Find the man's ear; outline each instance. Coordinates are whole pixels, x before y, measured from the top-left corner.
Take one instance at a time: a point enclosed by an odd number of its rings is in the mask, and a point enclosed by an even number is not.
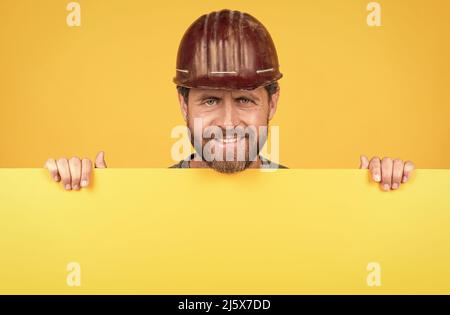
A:
[[[270,121],[271,120],[275,114],[277,108],[278,100],[279,100],[280,88],[278,87],[277,91],[273,94],[271,96],[269,100],[269,113],[268,117]]]
[[[177,92],[180,105],[180,109],[182,113],[182,115],[185,121],[187,121],[187,105],[183,96],[180,92]]]

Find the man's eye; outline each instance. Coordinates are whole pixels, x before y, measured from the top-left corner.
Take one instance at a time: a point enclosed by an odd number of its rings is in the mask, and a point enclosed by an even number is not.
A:
[[[207,99],[205,102],[206,105],[211,106],[216,105],[218,100],[214,98],[209,98],[211,99]]]
[[[253,101],[249,99],[244,97],[242,97],[238,99],[241,104],[247,104],[252,102]]]

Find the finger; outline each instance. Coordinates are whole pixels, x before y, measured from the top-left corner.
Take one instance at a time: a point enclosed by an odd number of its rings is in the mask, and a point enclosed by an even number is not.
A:
[[[411,174],[415,168],[414,163],[410,161],[406,161],[404,165],[403,174],[402,182],[405,183],[408,181],[411,175]]]
[[[81,187],[87,187],[89,184],[90,177],[92,170],[92,164],[90,160],[85,158],[82,161],[81,183]]]
[[[392,185],[392,189],[398,189],[400,186],[402,179],[404,165],[403,161],[399,159],[395,159],[393,162],[393,166]]]
[[[104,153],[105,152],[101,151],[97,154],[95,161],[95,167],[98,168],[107,168],[107,166],[104,157]]]
[[[381,162],[382,180],[382,188],[386,191],[390,189],[391,187],[392,181],[393,161],[391,158],[383,158]]]
[[[81,170],[81,160],[77,157],[72,157],[69,161],[69,166],[71,177],[71,181],[72,189],[77,190],[81,189],[80,188]]]
[[[360,167],[358,168],[363,169],[368,169],[369,165],[369,161],[367,157],[368,156],[362,155],[360,157]]]
[[[53,180],[57,182],[59,182],[61,178],[60,177],[58,173],[58,170],[56,162],[54,159],[48,159],[45,164],[44,167],[48,169]]]
[[[381,162],[379,157],[373,157],[370,162],[369,164],[369,168],[372,178],[375,182],[380,182],[381,180]]]
[[[57,162],[58,172],[61,178],[63,185],[66,190],[70,190],[71,188],[71,178],[68,160],[64,158],[61,158],[57,160]]]

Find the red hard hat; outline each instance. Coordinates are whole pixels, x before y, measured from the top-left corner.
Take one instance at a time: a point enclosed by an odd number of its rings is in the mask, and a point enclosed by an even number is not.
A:
[[[237,89],[245,90],[252,89],[269,84],[283,77],[279,70],[278,58],[275,47],[270,35],[266,29],[259,21],[249,14],[237,11],[227,10],[222,10],[204,15],[197,19],[187,30],[182,39],[178,50],[176,70],[176,75],[173,81],[178,85],[191,88]]]

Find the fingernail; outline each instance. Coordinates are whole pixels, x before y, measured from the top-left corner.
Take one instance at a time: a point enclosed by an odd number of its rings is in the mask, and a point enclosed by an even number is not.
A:
[[[66,190],[71,190],[71,185],[70,184],[66,184],[65,187]]]
[[[59,177],[58,176],[54,176],[54,180],[57,181],[59,180]]]
[[[75,190],[79,190],[79,186],[78,185],[74,185],[73,188]]]
[[[408,179],[409,178],[405,175],[406,176],[403,176],[402,182],[405,183]]]
[[[88,185],[88,181],[86,180],[82,180],[81,183],[81,187],[86,187]]]
[[[392,185],[392,189],[397,189],[398,188],[398,184],[397,183],[393,183]]]
[[[380,175],[376,174],[377,175],[374,175],[373,179],[374,177],[374,181],[379,182],[381,180]]]
[[[383,187],[384,190],[386,191],[390,189],[390,188],[389,184],[384,184]]]

